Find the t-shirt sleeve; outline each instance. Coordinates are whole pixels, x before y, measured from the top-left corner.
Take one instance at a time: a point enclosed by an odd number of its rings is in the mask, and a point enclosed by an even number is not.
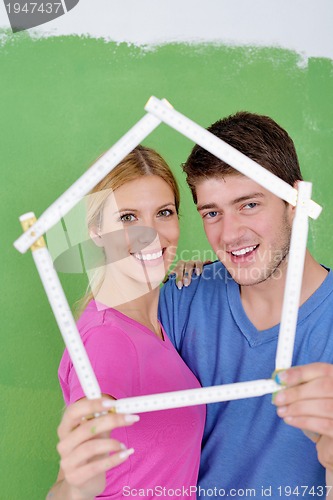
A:
[[[99,384],[102,393],[109,395],[116,399],[127,397],[133,394],[135,379],[132,374],[137,372],[137,364],[136,351],[131,341],[120,328],[101,325],[92,328],[87,331],[83,337],[84,346]],[[70,404],[84,397],[85,397],[75,370],[72,363],[68,374],[69,400]]]
[[[158,314],[159,314],[159,318],[164,329],[176,349],[179,349],[179,343],[177,337],[177,333],[179,330],[176,325],[178,323],[176,318],[177,314],[177,298],[174,297],[176,286],[172,277],[169,277],[168,281],[163,285],[160,291]]]
[[[187,308],[184,303],[182,308],[181,303],[184,295],[183,290],[179,290],[176,286],[174,277],[171,276],[167,282],[163,286],[160,292],[159,307],[159,317],[165,331],[173,344],[178,351],[180,351],[183,338],[185,317],[187,310]]]

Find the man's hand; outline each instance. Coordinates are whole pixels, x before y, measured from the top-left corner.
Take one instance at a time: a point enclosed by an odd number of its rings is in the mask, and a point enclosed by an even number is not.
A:
[[[302,429],[305,433],[316,445],[319,461],[328,471],[333,472],[333,365],[326,363],[314,363],[308,365],[293,367],[285,371],[279,372],[276,377],[277,381],[287,387],[285,389],[277,393],[274,399],[274,403],[277,407],[277,413],[289,425]]]

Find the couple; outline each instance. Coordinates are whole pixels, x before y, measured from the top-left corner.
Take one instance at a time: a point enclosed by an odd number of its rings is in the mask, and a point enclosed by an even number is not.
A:
[[[286,389],[276,395],[271,406],[269,396],[208,405],[206,419],[204,405],[137,415],[104,415],[89,421],[85,417],[108,410],[111,399],[271,377],[274,364],[283,297],[294,208],[198,146],[194,147],[183,168],[208,239],[219,260],[204,267],[203,273],[180,292],[171,278],[162,288],[160,296],[158,286],[174,257],[179,233],[178,220],[179,195],[176,183],[168,167],[155,151],[138,146],[96,187],[88,208],[88,227],[91,238],[103,251],[105,264],[92,279],[92,295],[85,298],[86,306],[77,324],[103,393],[102,400],[89,401],[85,399],[67,352],[62,357],[59,376],[67,407],[58,430],[61,464],[58,480],[47,497],[66,499],[120,498],[124,496],[163,496],[186,497],[251,496],[281,498],[299,493],[304,498],[326,495],[332,482],[333,458],[333,339],[331,334],[333,315],[333,280],[331,271],[317,263],[307,251],[306,255],[293,364],[297,366],[278,375]],[[293,142],[285,131],[268,117],[242,112],[212,124],[210,131],[293,186],[302,178]],[[199,490],[195,489],[199,469]]]

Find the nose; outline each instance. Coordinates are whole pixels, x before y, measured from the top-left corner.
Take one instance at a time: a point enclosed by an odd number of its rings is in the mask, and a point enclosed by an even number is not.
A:
[[[149,245],[155,239],[157,235],[157,231],[152,227],[146,226],[140,226],[142,227],[137,227],[138,232],[137,237],[138,242],[143,243],[141,244]]]
[[[239,214],[229,214],[225,213],[221,221],[220,234],[220,242],[225,246],[231,245],[235,243],[242,238],[245,232],[245,228],[238,215]]]
[[[128,229],[129,244],[131,249],[135,252],[140,252],[145,248],[150,246],[158,237],[157,231],[154,227],[146,225],[148,226],[134,226]]]

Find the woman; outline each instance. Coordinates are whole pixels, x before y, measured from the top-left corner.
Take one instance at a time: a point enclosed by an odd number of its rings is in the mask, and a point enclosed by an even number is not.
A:
[[[60,441],[57,447],[61,457],[61,467],[57,482],[50,492],[51,498],[92,499],[101,494],[98,498],[111,499],[141,495],[153,498],[161,495],[162,490],[169,492],[192,486],[191,497],[195,498],[194,488],[196,484],[205,414],[204,406],[190,407],[141,414],[141,418],[131,415],[103,415],[92,420],[85,420],[88,415],[104,412],[112,399],[200,387],[199,383],[184,363],[170,342],[157,318],[159,286],[174,257],[179,235],[178,215],[179,193],[176,182],[168,166],[156,152],[146,147],[138,146],[107,176],[95,188],[89,198],[87,219],[90,236],[103,253],[104,265],[97,268],[91,280],[92,294],[83,301],[87,305],[78,322],[78,327],[103,394],[103,400],[88,401],[84,396],[67,351],[60,362],[59,377],[66,404],[70,406],[65,413],[58,431]],[[112,429],[112,440],[109,434]]]

